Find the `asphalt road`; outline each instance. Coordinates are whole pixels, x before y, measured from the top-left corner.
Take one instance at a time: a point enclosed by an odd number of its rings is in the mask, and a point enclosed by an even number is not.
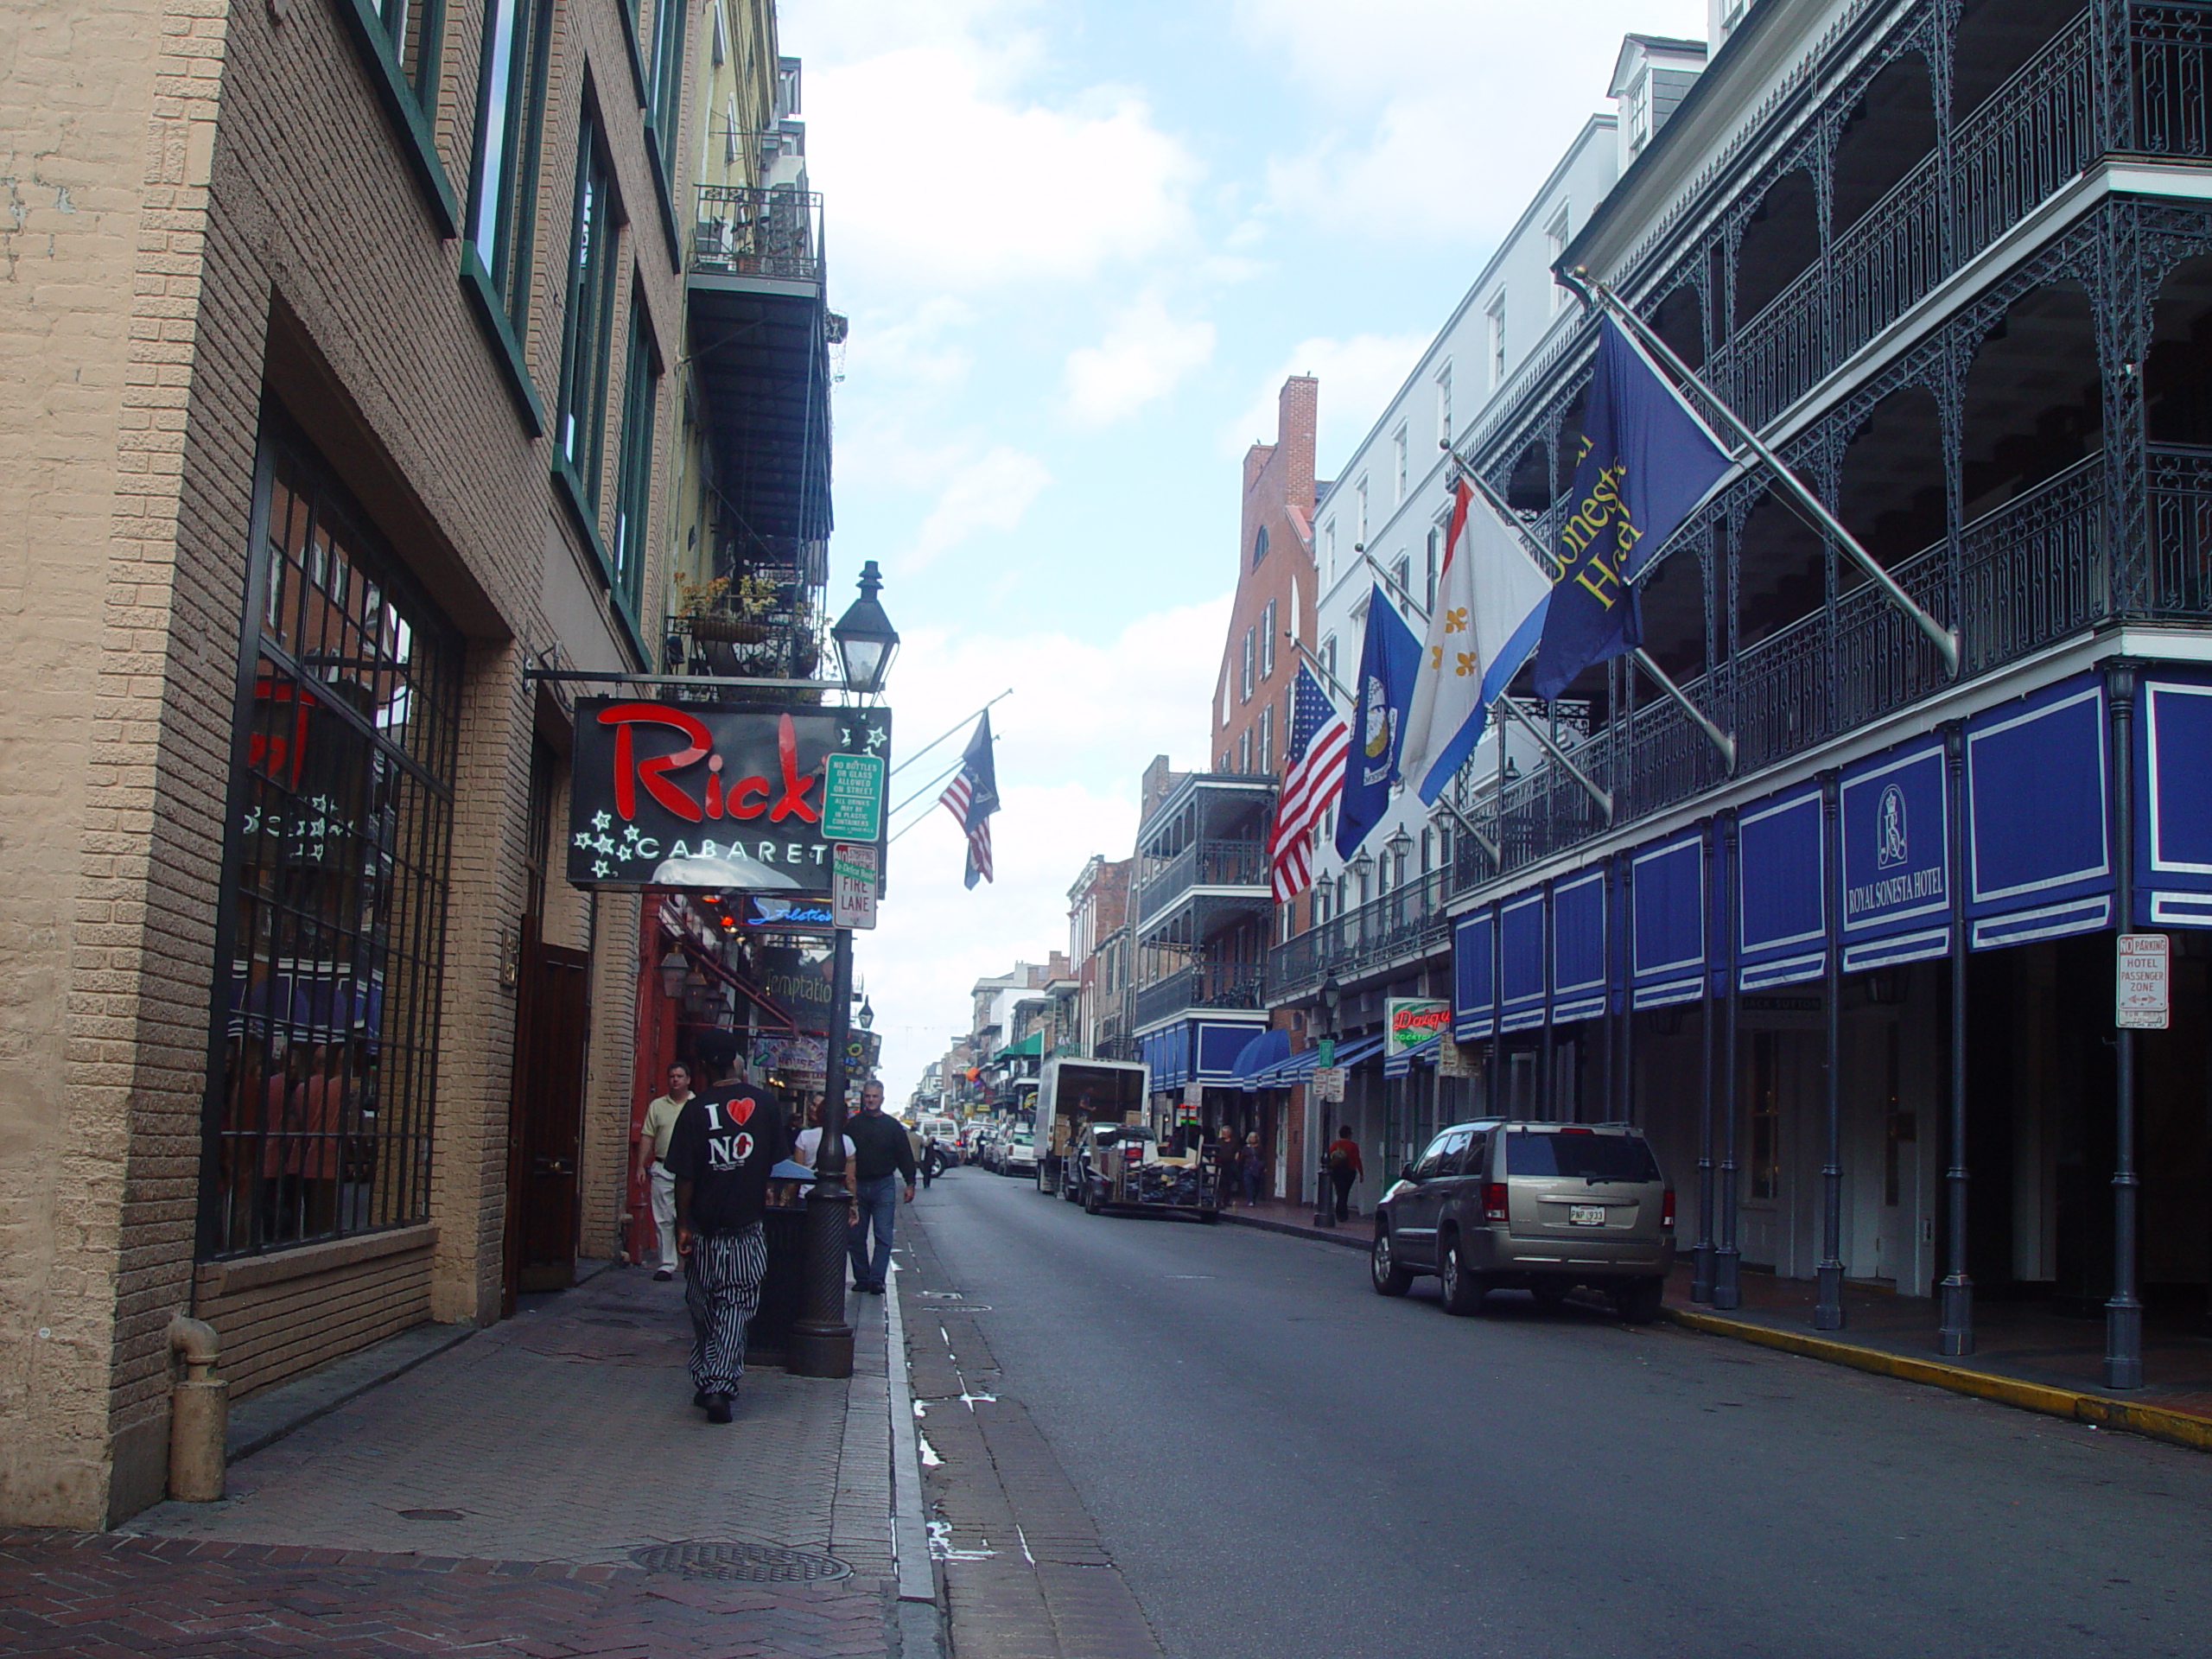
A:
[[[1681,1659],[1741,1655],[1893,1659],[1900,1656],[2206,1656],[2212,1644],[2212,1458],[1668,1327],[1629,1330],[1592,1309],[1543,1314],[1523,1294],[1498,1293],[1476,1319],[1446,1317],[1425,1279],[1404,1301],[1374,1296],[1357,1252],[1243,1228],[1085,1215],[1020,1183],[970,1168],[940,1180],[915,1208],[944,1272],[981,1313],[1007,1394],[1026,1406],[1065,1467],[1166,1652],[1181,1659],[1285,1659],[1290,1656]]]

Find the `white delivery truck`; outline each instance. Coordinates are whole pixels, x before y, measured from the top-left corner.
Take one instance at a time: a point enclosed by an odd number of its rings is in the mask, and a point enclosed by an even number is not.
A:
[[[1148,1066],[1138,1062],[1055,1057],[1044,1062],[1037,1100],[1034,1141],[1039,1191],[1048,1193],[1064,1191],[1066,1181],[1066,1154],[1084,1126],[1090,1122],[1135,1123],[1144,1122],[1148,1089]]]

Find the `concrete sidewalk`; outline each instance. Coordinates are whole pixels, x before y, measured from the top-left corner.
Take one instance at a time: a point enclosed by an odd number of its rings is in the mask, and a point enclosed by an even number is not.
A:
[[[654,1659],[759,1654],[915,1658],[935,1643],[900,1643],[893,1554],[887,1351],[881,1302],[853,1300],[858,1364],[851,1383],[749,1371],[733,1426],[715,1427],[691,1407],[681,1284],[655,1284],[643,1270],[614,1270],[560,1295],[535,1298],[514,1318],[425,1358],[392,1380],[334,1407],[232,1467],[226,1499],[213,1504],[162,1503],[107,1535],[18,1532],[0,1536],[0,1653],[173,1656],[247,1653],[559,1655],[618,1653]]]

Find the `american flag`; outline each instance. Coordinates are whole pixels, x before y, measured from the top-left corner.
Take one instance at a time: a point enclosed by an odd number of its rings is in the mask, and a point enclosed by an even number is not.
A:
[[[1294,682],[1287,760],[1281,780],[1277,813],[1268,842],[1274,899],[1286,904],[1311,885],[1310,844],[1313,828],[1342,789],[1351,729],[1310,671],[1301,664]]]
[[[960,770],[939,798],[968,835],[963,884],[971,890],[979,879],[995,881],[988,817],[999,808],[988,712],[985,710],[963,753]]]

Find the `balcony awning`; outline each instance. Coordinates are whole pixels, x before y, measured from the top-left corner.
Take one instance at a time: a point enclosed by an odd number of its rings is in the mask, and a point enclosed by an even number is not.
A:
[[[1408,1075],[1414,1064],[1433,1065],[1436,1064],[1440,1045],[1440,1033],[1402,1052],[1387,1055],[1384,1061],[1384,1077],[1401,1077]]]
[[[1001,1049],[994,1056],[994,1062],[1016,1058],[1040,1058],[1043,1032],[1039,1029],[1014,1043]]]
[[[1240,1087],[1247,1092],[1274,1085],[1259,1081],[1261,1074],[1289,1058],[1288,1033],[1281,1028],[1269,1027],[1253,1037],[1240,1052],[1231,1071]]]

